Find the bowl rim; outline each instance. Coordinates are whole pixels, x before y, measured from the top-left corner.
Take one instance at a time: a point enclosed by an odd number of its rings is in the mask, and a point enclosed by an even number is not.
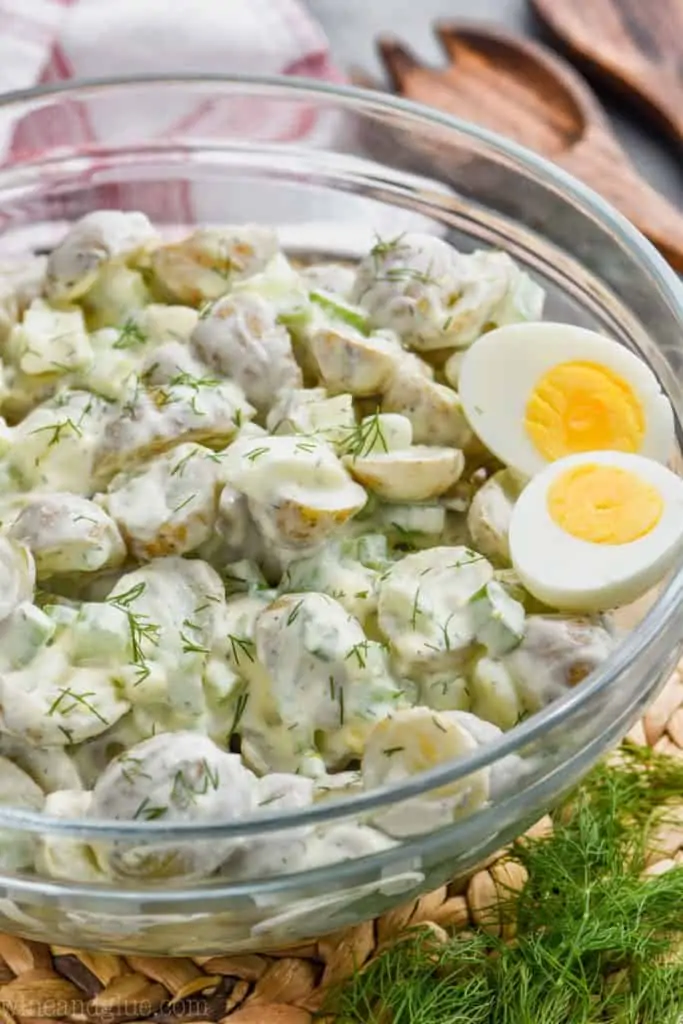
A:
[[[444,766],[434,768],[402,782],[379,787],[367,793],[329,800],[303,810],[258,813],[234,822],[186,823],[136,822],[107,819],[71,819],[0,807],[0,826],[30,832],[78,836],[85,840],[127,839],[150,840],[240,838],[276,832],[284,828],[319,825],[419,796],[487,767],[534,741],[564,722],[597,695],[613,686],[621,673],[629,669],[661,635],[670,631],[683,605],[683,552],[671,577],[639,625],[625,636],[606,660],[586,681],[475,753]],[[4,93],[0,97],[0,111],[52,97],[75,97],[92,91],[153,86],[212,85],[259,93],[284,98],[310,97],[311,101],[328,99],[338,105],[368,114],[392,111],[407,118],[453,130],[482,144],[535,175],[545,187],[560,191],[562,198],[579,205],[583,213],[591,214],[601,227],[611,231],[634,260],[645,268],[683,326],[683,285],[653,245],[620,213],[599,194],[550,161],[490,130],[411,101],[353,86],[333,84],[296,76],[186,73],[180,74],[155,73],[77,79]],[[31,161],[17,160],[0,164],[1,173]],[[31,879],[37,883],[54,885],[56,880]],[[683,415],[673,408],[679,424]]]

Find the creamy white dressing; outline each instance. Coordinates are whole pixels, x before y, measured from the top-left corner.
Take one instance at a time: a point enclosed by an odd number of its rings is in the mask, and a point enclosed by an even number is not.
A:
[[[416,234],[378,242],[359,266],[325,263],[301,268],[286,258],[272,229],[251,225],[202,228],[178,242],[163,244],[144,214],[102,211],[77,221],[46,261],[0,270],[0,337],[3,341],[0,427],[0,801],[60,817],[172,822],[240,821],[255,813],[300,808],[403,779],[472,752],[571,687],[607,657],[615,642],[603,621],[555,614],[536,607],[508,570],[507,527],[522,484],[502,470],[487,480],[486,455],[474,440],[457,393],[459,351],[492,325],[539,316],[543,292],[501,253],[460,254],[442,240]],[[440,827],[483,806],[508,779],[496,769],[360,823],[293,829],[271,840],[88,847],[77,839],[43,838],[17,845],[0,835],[0,866],[83,880],[271,877],[384,850],[405,835]]]

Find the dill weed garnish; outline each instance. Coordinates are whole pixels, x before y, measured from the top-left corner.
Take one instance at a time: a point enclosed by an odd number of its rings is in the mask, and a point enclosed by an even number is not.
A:
[[[376,451],[388,453],[389,449],[380,418],[381,413],[378,408],[374,414],[364,418],[360,423],[350,429],[348,433],[341,442],[340,453],[346,455],[350,455],[354,458],[362,458]]]
[[[427,932],[411,931],[332,994],[329,1008],[341,1024],[681,1024],[683,1000],[683,867],[645,878],[648,833],[666,819],[667,805],[683,803],[683,763],[639,748],[624,748],[623,763],[599,766],[555,816],[553,833],[544,839],[524,839],[513,846],[510,855],[528,872],[528,881],[520,894],[500,907],[501,918],[515,923],[515,939],[508,941],[485,932],[457,934],[442,946]]]
[[[109,598],[108,602],[126,616],[129,633],[129,640],[133,662],[137,667],[135,686],[139,685],[150,676],[150,670],[146,663],[146,654],[143,646],[146,642],[156,648],[159,644],[161,630],[159,625],[150,621],[149,616],[134,611],[131,606],[145,592],[146,584],[141,581],[123,593]]]

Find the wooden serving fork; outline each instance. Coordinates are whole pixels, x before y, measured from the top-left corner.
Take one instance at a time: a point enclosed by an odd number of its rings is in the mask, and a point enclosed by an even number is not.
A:
[[[378,41],[379,52],[395,90],[407,98],[426,104],[498,132],[548,157],[603,195],[638,227],[656,245],[675,268],[683,272],[683,214],[638,174],[614,135],[599,101],[573,67],[543,46],[491,28],[467,23],[441,22],[434,28],[451,61],[445,69],[426,66],[400,40],[384,37]]]

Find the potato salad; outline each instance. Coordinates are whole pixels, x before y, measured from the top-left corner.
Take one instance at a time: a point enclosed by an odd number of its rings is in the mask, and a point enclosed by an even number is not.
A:
[[[501,251],[459,252],[441,238],[414,233],[377,241],[356,264],[294,260],[281,249],[275,230],[252,225],[203,228],[169,243],[142,213],[109,210],[89,214],[74,224],[49,256],[3,269],[0,354],[0,803],[54,818],[164,824],[232,823],[388,786],[470,755],[578,685],[609,656],[619,639],[610,613],[657,584],[679,554],[683,535],[683,484],[667,466],[675,439],[672,409],[649,368],[620,344],[585,329],[542,321],[544,293],[538,284]],[[273,876],[388,849],[406,837],[441,828],[492,803],[524,764],[509,758],[393,809],[386,804],[356,823],[291,828],[278,840],[154,843],[0,836],[0,871],[39,871],[55,878],[128,882]]]

